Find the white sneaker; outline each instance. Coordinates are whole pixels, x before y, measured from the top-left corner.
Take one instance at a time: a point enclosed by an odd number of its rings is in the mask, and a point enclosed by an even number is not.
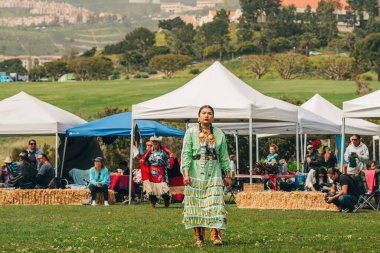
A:
[[[109,206],[109,205],[108,201],[104,201],[104,206]]]
[[[96,201],[94,200],[92,200],[91,206],[96,206]]]

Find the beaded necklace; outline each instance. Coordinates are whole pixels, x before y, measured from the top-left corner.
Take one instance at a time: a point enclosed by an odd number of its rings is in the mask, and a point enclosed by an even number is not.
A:
[[[200,154],[200,174],[203,175],[205,174],[205,170],[206,152],[207,150],[209,163],[208,175],[211,176],[213,162],[212,164],[213,157],[215,150],[215,138],[213,134],[213,128],[211,123],[210,125],[210,129],[203,129],[200,123],[199,126],[199,135],[198,135],[200,143],[200,149],[201,147]]]

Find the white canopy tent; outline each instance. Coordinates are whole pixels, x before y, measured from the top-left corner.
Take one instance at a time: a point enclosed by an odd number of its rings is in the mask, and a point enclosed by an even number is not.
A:
[[[56,135],[56,154],[55,165],[58,166],[58,134],[65,134],[66,129],[69,128],[86,123],[86,121],[75,115],[38,99],[24,92],[21,92],[13,96],[0,101],[0,113],[1,117],[0,126],[0,135],[14,136],[17,135]]]
[[[348,125],[351,120],[358,120],[358,118],[380,118],[380,90],[371,93],[367,95],[351,100],[343,102],[343,109],[342,128],[341,152],[343,152],[343,147],[345,138],[344,137],[344,133],[346,133],[346,125]],[[342,168],[343,166],[343,156],[341,156],[341,160],[340,162]],[[378,133],[373,135],[379,135],[380,130],[378,128]]]
[[[300,107],[310,111],[336,124],[341,128],[342,125],[343,111],[324,98],[318,94],[316,94],[302,105]],[[379,133],[380,126],[376,124],[360,119],[346,119],[345,133],[350,134],[354,134],[354,133],[362,135],[377,136]]]
[[[252,121],[272,121],[297,122],[298,112],[298,107],[283,101],[266,96],[255,90],[237,77],[228,70],[219,62],[216,62],[199,75],[181,87],[171,92],[151,100],[132,106],[132,119],[178,120],[186,122],[192,122],[196,121],[199,108],[204,105],[209,104],[214,108],[216,121],[248,121],[250,126],[252,126]],[[250,160],[250,168],[252,168],[252,127],[250,127],[250,146],[249,150]],[[132,165],[132,155],[130,163]]]
[[[298,123],[300,127],[298,132],[301,134],[325,134],[340,134],[340,126],[305,109],[299,107],[298,114]],[[260,160],[259,159],[259,151],[258,147],[260,138],[277,135],[296,135],[296,123],[286,122],[269,122],[264,123],[260,122],[261,123],[254,123],[252,127],[252,131],[256,136],[256,161]],[[214,125],[220,128],[226,133],[229,134],[244,135],[248,135],[249,131],[249,125],[246,123],[217,123]],[[238,144],[236,144],[237,148],[238,150]],[[238,157],[237,162],[238,164]]]

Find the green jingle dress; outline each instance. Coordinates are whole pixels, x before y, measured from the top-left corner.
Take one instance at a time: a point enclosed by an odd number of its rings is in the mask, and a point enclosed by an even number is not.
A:
[[[204,172],[202,175],[202,158],[199,159],[201,152],[201,146],[199,136],[200,131],[198,125],[188,129],[185,134],[182,155],[181,171],[188,170],[189,176],[191,180],[191,186],[185,186],[184,211],[183,213],[184,217],[183,221],[186,229],[197,227],[224,229],[226,228],[226,211],[224,205],[224,193],[223,172],[230,171],[226,140],[224,133],[219,129],[213,126],[213,133],[215,140],[215,152],[218,159],[214,158],[212,161],[212,168],[209,163],[209,156],[206,152],[203,170]],[[209,152],[208,147],[206,151]]]

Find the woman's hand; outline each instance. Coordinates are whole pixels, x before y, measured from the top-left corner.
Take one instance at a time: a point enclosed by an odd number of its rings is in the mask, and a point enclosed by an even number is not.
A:
[[[224,180],[225,185],[227,190],[231,190],[230,189],[232,185],[232,181],[231,177],[225,177]]]
[[[184,176],[183,181],[184,185],[187,186],[191,186],[191,180],[189,176]]]

